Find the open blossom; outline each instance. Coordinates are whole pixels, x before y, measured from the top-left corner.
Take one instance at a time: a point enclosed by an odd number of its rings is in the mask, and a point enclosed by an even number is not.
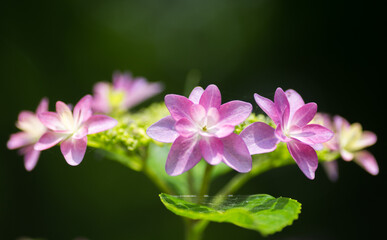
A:
[[[56,112],[43,112],[38,114],[40,121],[50,130],[45,133],[34,146],[34,149],[40,151],[50,148],[61,142],[60,148],[68,164],[74,166],[79,164],[83,159],[87,146],[87,135],[107,130],[114,127],[117,123],[116,119],[103,115],[93,115],[91,108],[92,100],[92,95],[86,95],[75,105],[73,113],[66,104],[60,101],[56,102]]]
[[[363,131],[361,125],[357,123],[350,124],[347,120],[340,116],[334,116],[334,124],[338,146],[339,151],[342,158],[346,161],[351,161],[353,160],[368,172],[373,175],[377,175],[379,171],[378,165],[374,156],[369,152],[363,149],[372,145],[376,143],[377,137],[373,132],[367,131]]]
[[[32,112],[28,111],[23,111],[19,114],[18,119],[16,126],[22,131],[11,135],[7,143],[7,147],[10,149],[16,149],[20,148],[20,153],[24,155],[24,164],[27,171],[33,170],[37,163],[38,159],[40,155],[40,151],[34,149],[34,145],[39,139],[47,130],[47,129],[41,122],[38,118],[37,114],[48,111],[48,100],[45,98],[43,98],[37,108],[36,114]]]
[[[203,158],[211,165],[215,165],[222,162],[239,172],[247,172],[251,170],[252,166],[252,159],[247,147],[239,135],[233,133],[235,126],[243,122],[250,114],[253,106],[249,103],[241,101],[231,101],[221,105],[221,94],[217,86],[213,85],[209,85],[204,91],[201,87],[195,87],[188,98],[178,95],[170,94],[165,96],[165,103],[171,115],[164,118],[154,124],[147,129],[148,136],[158,141],[168,143],[173,143],[167,158],[166,165],[166,172],[173,176],[181,174],[187,171],[193,167]]]
[[[270,152],[275,150],[278,143],[283,142],[287,144],[287,147],[291,155],[296,162],[302,172],[310,179],[314,179],[316,170],[318,165],[318,158],[315,149],[319,149],[323,146],[321,144],[330,140],[333,136],[333,132],[325,127],[317,124],[308,124],[315,116],[317,109],[317,103],[309,103],[305,104],[301,96],[295,91],[290,89],[285,92],[278,87],[275,93],[274,102],[257,94],[254,95],[255,100],[262,110],[272,119],[276,126],[275,129],[263,122],[257,122],[250,125],[242,131],[240,135],[246,143],[251,154],[257,154]]]
[[[350,124],[347,120],[340,116],[333,116],[333,121],[330,115],[323,113],[317,113],[313,121],[329,128],[333,130],[335,134],[332,139],[324,144],[325,149],[326,149],[333,153],[339,153],[345,161],[353,161],[355,162],[372,175],[377,175],[379,171],[378,165],[373,155],[369,152],[363,149],[376,143],[378,137],[372,132],[362,130],[362,126],[358,123]],[[334,161],[323,162],[324,168],[325,168],[329,178],[333,181],[337,180],[338,176],[338,169],[337,160],[332,160]]]
[[[162,90],[162,85],[159,83],[150,83],[144,78],[134,78],[128,73],[120,74],[122,73],[114,73],[113,76],[113,83],[104,82],[100,82],[95,85],[93,90],[94,92],[94,97],[92,107],[95,112],[104,113],[110,113],[113,111],[125,111],[132,107],[153,96],[161,92]]]

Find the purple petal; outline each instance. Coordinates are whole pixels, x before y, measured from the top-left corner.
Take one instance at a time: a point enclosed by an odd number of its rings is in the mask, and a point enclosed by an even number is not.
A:
[[[172,117],[177,121],[182,118],[186,118],[190,119],[191,117],[190,112],[191,106],[194,104],[190,100],[183,96],[173,94],[169,94],[165,96],[165,102],[166,106],[171,114]]]
[[[290,108],[286,107],[283,112],[282,114],[281,123],[283,130],[288,130],[290,126]],[[276,125],[279,126],[279,125],[280,124]]]
[[[305,175],[308,178],[312,180],[315,178],[315,172],[317,168],[318,164],[318,160],[317,155],[314,149],[311,147],[307,145],[296,140],[294,140],[287,143],[288,150],[300,169]]]
[[[33,112],[29,111],[21,111],[18,116],[18,123],[29,122],[31,119],[36,117],[36,116]]]
[[[60,146],[61,150],[62,153],[67,163],[72,166],[75,166],[81,163],[84,157],[86,151],[87,145],[87,137],[85,136],[84,138],[78,139],[70,138],[62,142]]]
[[[69,128],[70,125],[72,125],[73,119],[73,115],[68,105],[61,101],[57,101],[56,104],[56,111],[58,115],[58,119],[62,122],[62,124],[68,128]],[[45,114],[44,112],[43,114]]]
[[[150,83],[144,78],[137,78],[135,79],[134,79],[129,89],[126,89],[125,98],[123,104],[123,108],[127,109],[139,104],[140,103],[149,98],[159,93],[163,90],[163,85],[159,83]]]
[[[234,132],[235,128],[236,127],[228,125],[224,125],[219,127],[218,126],[214,127],[208,129],[208,132],[214,135],[219,138],[223,138],[229,135]]]
[[[291,141],[291,138],[287,137],[284,132],[283,128],[281,124],[278,124],[274,132],[276,137],[279,141],[283,142],[287,142]]]
[[[190,138],[186,138],[179,136],[174,142],[171,147],[167,160],[166,165],[166,171],[168,175],[174,176],[179,175],[189,170],[193,167],[200,161],[202,157],[200,151],[199,145],[196,137]]]
[[[212,107],[217,109],[220,107],[221,103],[221,94],[217,86],[212,84],[205,89],[200,99],[199,103],[207,110]]]
[[[274,151],[279,141],[274,133],[275,129],[265,123],[261,122],[255,122],[250,125],[243,130],[240,134],[241,137],[245,143],[251,155],[265,153]]]
[[[276,106],[279,116],[282,116],[286,108],[290,109],[290,105],[286,95],[284,91],[280,88],[277,88],[275,94],[274,98],[274,102]]]
[[[47,98],[43,98],[40,102],[36,110],[36,113],[39,114],[43,112],[47,112],[48,110],[48,108],[49,102]]]
[[[39,119],[38,116],[33,113],[29,111],[23,111],[18,115],[18,120],[16,124],[17,128],[32,135],[37,135],[42,134],[45,132],[46,128]]]
[[[354,157],[354,154],[344,149],[340,149],[340,154],[343,160],[348,161],[352,161]]]
[[[192,106],[191,104],[190,112],[192,119],[194,122],[200,125],[204,124],[204,121],[207,113],[203,106],[199,104],[193,104]]]
[[[11,134],[10,138],[7,143],[7,148],[10,149],[16,149],[33,143],[34,142],[28,134],[24,132],[19,132],[17,133]]]
[[[274,122],[276,124],[280,123],[280,117],[275,104],[270,100],[255,93],[254,96],[254,98],[256,102],[259,106]]]
[[[65,130],[67,129],[62,122],[58,114],[54,112],[45,112],[38,114],[38,117],[44,126],[54,131]]]
[[[317,104],[315,103],[310,103],[306,104],[301,107],[296,111],[291,119],[291,125],[295,125],[299,127],[303,127],[311,121],[314,117],[317,111]]]
[[[112,79],[114,89],[122,89],[124,90],[130,88],[133,82],[132,74],[128,72],[122,73],[117,71],[113,73],[113,81]]]
[[[324,149],[324,145],[320,143],[316,144],[309,145],[314,149],[314,150],[319,151]]]
[[[72,138],[79,139],[81,139],[88,135],[88,129],[87,125],[82,125],[72,136]]]
[[[35,143],[34,149],[40,151],[45,150],[54,146],[63,140],[69,135],[67,134],[52,132],[48,132],[44,134],[43,135],[36,144]]]
[[[301,128],[299,132],[293,132],[293,131],[289,133],[291,137],[295,138],[304,143],[310,145],[312,145],[320,143],[324,143],[328,141],[333,137],[334,133],[329,129],[320,125],[316,124],[310,124]]]
[[[377,140],[377,137],[375,133],[368,131],[364,131],[361,136],[360,139],[351,145],[351,150],[360,150],[367,147],[375,144]]]
[[[252,159],[248,149],[246,145],[240,136],[234,133],[233,133],[226,137],[221,139],[223,144],[224,148],[223,162],[230,167],[239,172],[245,173],[250,171],[252,167]]]
[[[92,106],[92,100],[93,100],[91,95],[86,95],[75,105],[74,110],[74,120],[77,125],[79,125],[82,123],[87,121],[92,115],[91,104]]]
[[[24,165],[26,170],[28,171],[32,171],[35,167],[38,161],[38,159],[40,155],[40,151],[34,150],[34,148],[33,146],[29,146],[23,151],[24,153]]]
[[[179,135],[185,137],[190,137],[197,133],[198,131],[198,129],[192,121],[186,118],[182,118],[176,122],[175,128]]]
[[[205,137],[200,140],[199,145],[201,153],[203,157],[208,163],[212,165],[216,165],[220,163],[222,161],[223,157],[223,144],[221,140],[217,138],[213,137]]]
[[[252,111],[252,105],[249,103],[241,101],[230,101],[220,106],[219,112],[220,118],[220,122],[217,124],[235,126],[241,123],[247,119],[251,113]]]
[[[331,182],[336,182],[338,178],[338,165],[337,160],[333,160],[333,161],[324,162],[322,163],[325,171],[328,176],[329,180],[333,181]]]
[[[333,122],[330,115],[325,113],[317,112],[313,120],[314,123],[319,124],[323,126],[333,130],[334,129]]]
[[[217,124],[219,121],[220,116],[219,113],[218,109],[214,108],[215,107],[210,107],[207,112],[207,126],[213,126],[217,125]]]
[[[340,116],[336,115],[336,117],[335,115],[333,119],[334,123],[334,126],[335,128],[339,135],[343,128],[344,129],[348,128],[350,127],[350,123],[347,120]]]
[[[168,116],[163,118],[149,127],[146,131],[147,135],[151,138],[157,141],[168,143],[170,143],[174,142],[179,135],[175,129],[175,125],[176,121],[170,116]]]
[[[111,86],[109,83],[103,82],[99,82],[94,85],[93,91],[94,95],[92,104],[92,108],[97,112],[102,113],[108,113],[112,110],[111,109],[109,102],[109,93]]]
[[[355,156],[354,161],[358,164],[369,173],[373,175],[377,175],[379,172],[379,168],[377,162],[375,158],[370,152],[366,151],[361,151],[355,154]]]
[[[200,99],[204,91],[205,90],[201,87],[195,87],[191,92],[189,97],[189,101],[190,100],[195,104],[199,104]]]
[[[105,131],[112,128],[116,126],[118,122],[115,119],[108,116],[102,115],[92,115],[87,121],[85,125],[86,127],[87,125],[88,133],[86,134],[92,134],[100,132]]]
[[[296,91],[292,89],[289,89],[285,91],[285,93],[288,99],[290,107],[290,118],[292,118],[295,112],[301,107],[305,104],[302,98]]]

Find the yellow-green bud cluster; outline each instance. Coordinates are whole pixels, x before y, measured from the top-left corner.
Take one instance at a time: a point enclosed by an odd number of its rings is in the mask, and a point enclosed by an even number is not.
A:
[[[116,148],[120,146],[127,149],[129,151],[133,151],[143,146],[147,146],[151,140],[146,133],[146,129],[152,124],[164,117],[168,115],[169,113],[164,103],[154,103],[148,107],[141,110],[135,113],[129,113],[129,112],[119,115],[113,116],[118,122],[117,126],[110,130],[95,134],[89,136],[89,145],[98,148],[107,149]]]
[[[246,127],[255,122],[263,122],[268,124],[271,126],[275,126],[271,119],[268,117],[262,114],[255,115],[257,114],[252,113],[244,122],[240,124],[235,127],[235,131],[233,131],[237,134],[241,134],[239,133],[246,128]]]

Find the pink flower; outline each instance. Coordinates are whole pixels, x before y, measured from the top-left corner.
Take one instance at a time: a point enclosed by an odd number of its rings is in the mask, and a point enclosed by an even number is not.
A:
[[[239,172],[247,172],[251,170],[252,166],[252,159],[246,146],[241,137],[233,132],[236,125],[242,123],[250,114],[252,110],[251,104],[243,101],[231,101],[221,105],[221,94],[217,86],[213,85],[209,85],[204,91],[201,87],[194,88],[188,99],[183,96],[171,94],[165,96],[165,103],[171,115],[164,118],[154,124],[147,129],[148,136],[158,141],[168,143],[173,143],[166,162],[166,172],[173,176],[181,174],[187,171],[193,167],[203,158],[211,165],[215,165],[222,162]]]
[[[145,78],[134,78],[128,73],[120,74],[122,73],[114,73],[113,76],[113,84],[106,82],[101,82],[97,83],[94,87],[94,97],[92,105],[94,111],[102,113],[110,113],[113,111],[125,111],[132,107],[153,96],[161,92],[162,90],[162,85],[159,83],[148,83]]]
[[[334,124],[336,132],[336,136],[341,157],[346,161],[351,161],[353,160],[368,172],[373,175],[377,175],[379,171],[378,165],[374,156],[369,152],[363,149],[376,143],[377,137],[373,132],[367,131],[362,131],[362,126],[358,123],[350,124],[347,120],[340,116],[334,116]]]
[[[32,112],[28,111],[23,111],[19,114],[18,119],[16,126],[22,131],[11,135],[7,143],[7,147],[10,149],[16,149],[20,148],[20,153],[24,155],[24,164],[27,171],[33,170],[37,163],[38,159],[40,155],[40,151],[34,149],[34,145],[39,139],[47,130],[47,129],[41,122],[36,115],[43,112],[48,111],[48,100],[45,98],[43,98],[37,108],[36,114]]]
[[[257,94],[254,95],[256,102],[267,115],[273,120],[276,125],[275,129],[268,125],[262,122],[257,122],[250,125],[242,131],[240,135],[246,143],[251,154],[259,154],[274,151],[279,142],[285,142],[291,155],[303,173],[310,179],[314,179],[316,170],[318,165],[318,159],[314,148],[319,149],[323,146],[321,144],[329,140],[334,136],[332,131],[318,124],[308,124],[316,114],[317,108],[317,103],[309,103],[305,104],[301,96],[295,90],[287,90],[285,93],[281,88],[277,88],[274,99],[274,102]]]
[[[91,108],[92,99],[91,95],[86,95],[75,105],[73,113],[66,104],[60,101],[56,102],[56,112],[43,112],[38,114],[40,121],[50,130],[43,135],[35,145],[33,149],[40,151],[50,148],[61,142],[60,148],[68,164],[75,166],[79,164],[83,159],[87,145],[87,135],[96,133],[107,130],[114,127],[117,123],[117,121],[110,117],[102,115],[93,115]]]

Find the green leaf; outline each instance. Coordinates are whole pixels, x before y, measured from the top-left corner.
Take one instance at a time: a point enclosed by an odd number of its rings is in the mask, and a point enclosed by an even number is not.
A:
[[[295,200],[283,197],[275,198],[269,195],[261,194],[246,196],[205,197],[201,198],[190,196],[173,196],[163,193],[159,195],[163,204],[172,212],[180,216],[196,220],[207,220],[217,222],[228,222],[244,228],[259,231],[263,236],[280,231],[285,227],[292,224],[298,217],[301,210],[301,204]]]

